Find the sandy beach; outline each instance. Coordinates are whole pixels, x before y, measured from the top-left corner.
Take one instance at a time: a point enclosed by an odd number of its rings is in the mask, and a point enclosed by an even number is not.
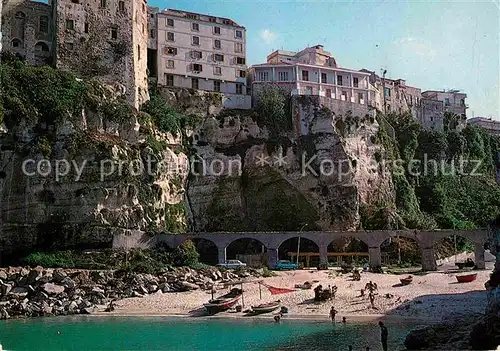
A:
[[[352,281],[352,274],[341,274],[335,271],[301,270],[295,271],[276,272],[276,276],[265,278],[247,278],[254,282],[244,283],[243,311],[251,306],[280,299],[283,306],[288,307],[289,313],[285,318],[328,319],[330,307],[334,304],[339,321],[344,315],[351,321],[371,320],[380,318],[391,319],[420,320],[428,322],[439,321],[453,317],[459,314],[482,313],[485,307],[486,295],[484,284],[489,278],[490,271],[477,271],[478,275],[476,281],[469,283],[457,283],[455,276],[461,273],[451,272],[436,272],[415,276],[411,285],[403,286],[399,280],[407,275],[361,273],[361,281]],[[188,292],[174,293],[158,293],[140,298],[131,298],[117,301],[113,315],[161,315],[198,316],[203,310],[203,305],[212,297],[209,291],[196,290]],[[321,303],[314,303],[314,290],[298,290],[287,294],[272,295],[267,288],[261,286],[262,300],[260,297],[258,279],[271,286],[285,288],[294,288],[295,284],[301,284],[307,281],[314,282],[313,288],[319,284],[325,287],[336,285],[338,289],[335,299]],[[375,309],[370,307],[370,302],[367,296],[361,297],[360,292],[370,280],[378,284],[378,294],[375,300]],[[217,315],[229,317],[243,316],[242,313],[223,312]],[[222,288],[214,295],[218,296],[227,292],[228,288]]]

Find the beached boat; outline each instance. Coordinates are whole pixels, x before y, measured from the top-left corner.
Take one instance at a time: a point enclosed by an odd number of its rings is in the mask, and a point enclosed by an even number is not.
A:
[[[256,306],[252,306],[252,311],[255,313],[266,313],[271,312],[275,310],[280,307],[281,301],[279,300],[276,301],[264,304],[261,304]]]
[[[209,301],[208,303],[204,304],[205,309],[207,310],[209,314],[214,314],[219,312],[224,311],[234,306],[240,299],[242,295],[242,290],[237,288],[233,288],[229,293],[221,296],[215,299]]]
[[[458,282],[460,283],[471,282],[475,280],[477,276],[477,273],[473,273],[475,274],[459,275],[456,276]]]
[[[412,276],[408,276],[408,277],[400,279],[401,284],[404,285],[408,285],[412,283],[413,278]]]

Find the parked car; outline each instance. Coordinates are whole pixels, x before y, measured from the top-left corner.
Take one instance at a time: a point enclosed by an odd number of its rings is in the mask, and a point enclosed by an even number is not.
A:
[[[218,267],[221,267],[229,269],[245,268],[247,266],[246,263],[242,263],[241,261],[237,260],[227,260],[225,263],[217,264]]]
[[[297,264],[290,262],[292,261],[286,260],[279,260],[275,266],[276,271],[277,270],[293,270],[298,269],[298,268]]]

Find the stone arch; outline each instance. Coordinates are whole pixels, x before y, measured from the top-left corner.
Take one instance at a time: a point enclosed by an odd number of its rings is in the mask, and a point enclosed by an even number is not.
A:
[[[403,268],[414,267],[421,267],[421,249],[417,238],[413,235],[402,235],[398,236],[391,236],[381,243],[381,254],[383,265],[396,265]]]
[[[436,263],[438,267],[443,266],[454,266],[456,262],[463,262],[468,258],[475,260],[476,245],[475,241],[466,235],[461,235],[459,231],[458,234],[452,234],[443,237],[436,241],[433,246],[436,259]],[[456,253],[459,256],[455,256]]]
[[[256,238],[252,237],[243,237],[239,238],[236,238],[229,243],[226,248],[226,259],[237,259],[245,263],[250,266],[261,267],[264,262],[265,264],[266,258],[267,246],[260,240]]]
[[[35,52],[49,52],[50,50],[49,46],[46,42],[40,41],[35,44]]]
[[[328,261],[340,265],[345,262],[346,263],[364,264],[369,262],[369,245],[363,238],[357,235],[352,235],[347,234],[336,237],[327,244],[327,252],[329,253],[329,257]],[[339,255],[333,256],[334,252]],[[352,252],[352,256],[348,254]]]
[[[22,49],[23,47],[23,41],[21,39],[17,38],[13,38],[11,41],[11,47],[15,49]]]
[[[303,256],[299,258],[299,264],[301,264],[305,267],[313,267],[318,265],[320,261],[320,251],[321,245],[311,238],[309,238],[306,236],[298,235],[287,238],[280,243],[278,247],[278,259],[283,260],[290,260],[296,263],[297,255],[290,255],[290,253],[296,253],[299,247],[299,255],[301,252]],[[299,244],[299,237],[300,239],[300,247]]]
[[[200,256],[199,259],[200,262],[211,265],[215,265],[219,262],[218,251],[218,247],[215,241],[202,237],[187,237],[183,242],[187,240],[191,240],[194,244]]]

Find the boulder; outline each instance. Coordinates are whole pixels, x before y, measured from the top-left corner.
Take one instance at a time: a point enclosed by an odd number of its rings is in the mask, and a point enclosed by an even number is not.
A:
[[[45,283],[42,287],[43,291],[50,295],[55,295],[63,293],[65,289],[64,286],[57,285],[52,283]]]
[[[60,283],[65,289],[70,290],[74,289],[76,285],[74,281],[70,278],[69,277],[65,277]]]
[[[57,269],[53,272],[52,277],[54,282],[58,283],[62,282],[62,280],[68,276],[66,272],[64,270],[60,269]]]
[[[181,281],[180,280],[179,285],[182,291],[186,291],[195,290],[199,289],[199,286],[195,284],[187,282],[188,281]]]
[[[0,280],[0,296],[4,296],[8,294],[12,290],[13,286],[13,284],[9,283],[5,283]]]
[[[0,270],[0,280],[7,280],[8,276],[6,271],[1,269]]]
[[[23,298],[27,296],[28,295],[28,291],[26,288],[22,287],[16,287],[12,289],[11,290],[9,294],[9,295],[14,297],[17,298]]]
[[[38,266],[33,269],[29,271],[29,273],[27,277],[27,284],[31,285],[38,281],[43,275],[43,268],[40,266]]]

